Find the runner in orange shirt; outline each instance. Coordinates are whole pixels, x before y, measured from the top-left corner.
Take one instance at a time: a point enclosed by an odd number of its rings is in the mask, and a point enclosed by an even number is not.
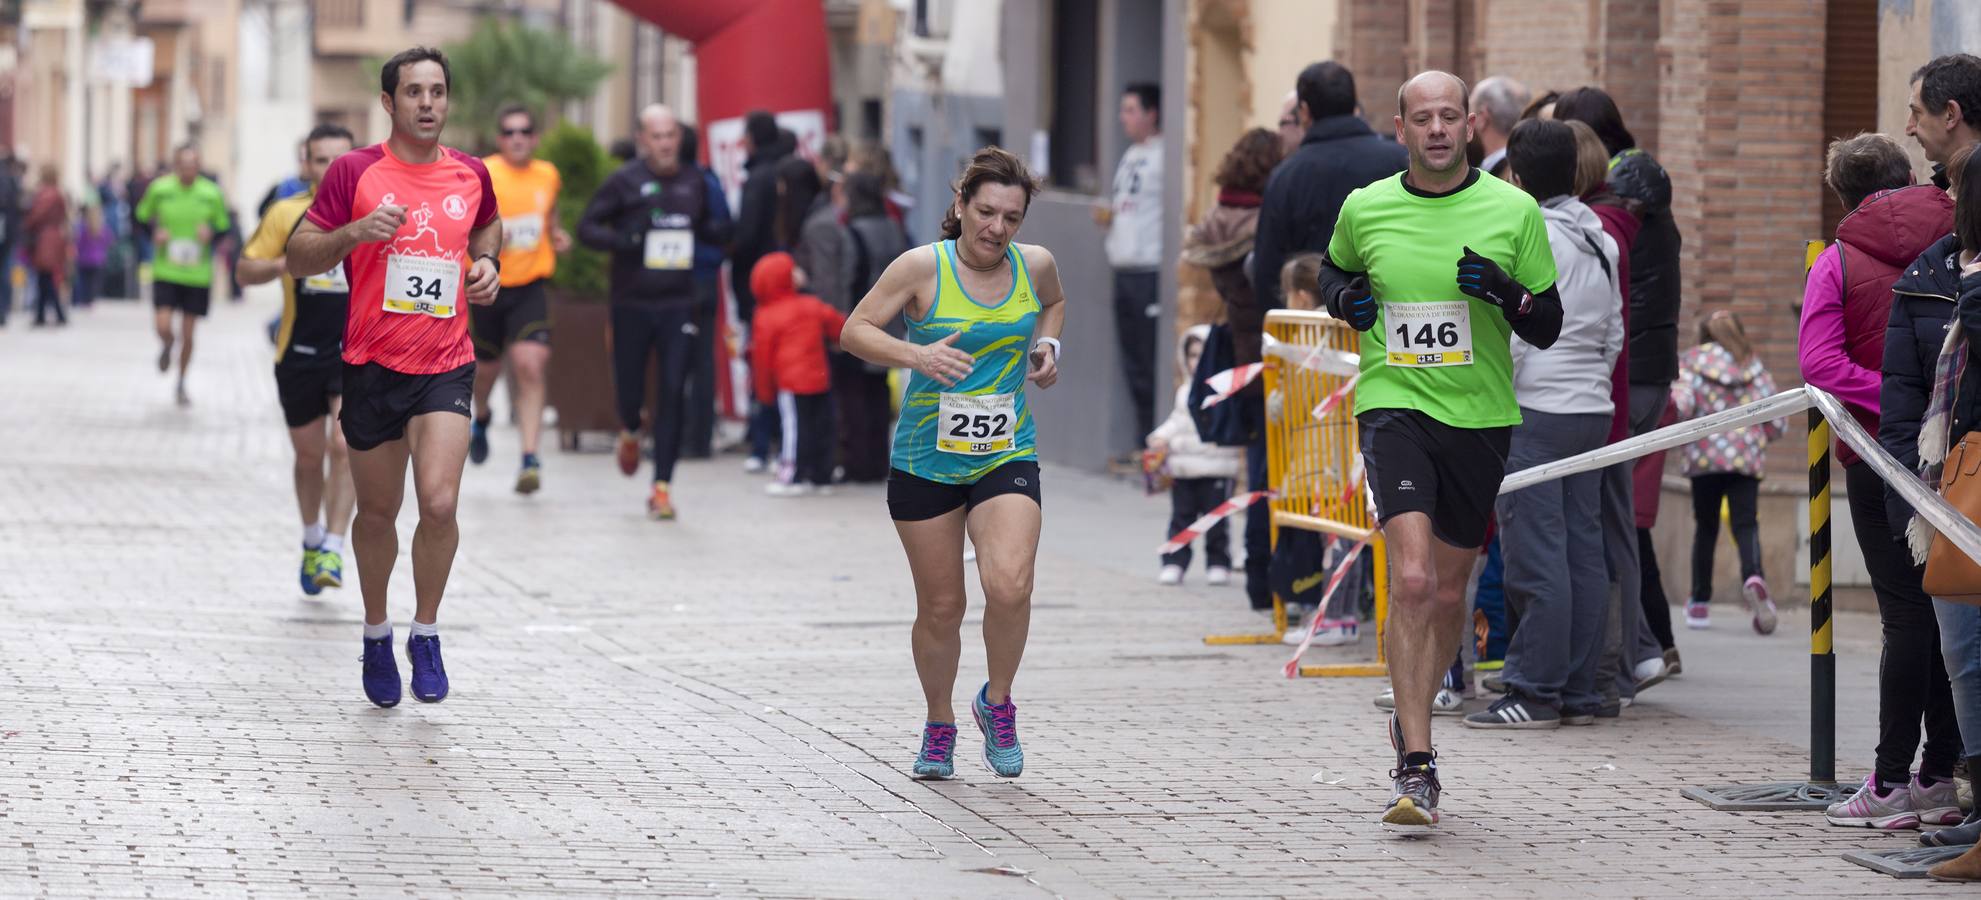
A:
[[[459,539],[455,507],[469,439],[475,361],[461,302],[490,305],[498,293],[502,231],[489,174],[480,159],[438,144],[448,111],[451,75],[442,52],[417,46],[390,58],[381,70],[381,104],[393,122],[388,141],[339,156],[324,175],[314,201],[287,244],[287,270],[292,277],[307,278],[342,265],[351,292],[344,338],[341,427],[348,443],[358,509],[353,535],[365,608],[363,683],[368,699],[385,708],[399,703],[401,689],[387,613],[388,585],[398,552],[396,524],[410,460],[420,515],[412,546],[416,608],[407,648],[413,694],[423,702],[438,702],[449,692],[437,630],[437,614]]]
[[[502,216],[504,243],[501,258],[501,288],[494,305],[470,310],[470,326],[478,365],[475,382],[475,417],[468,458],[479,466],[489,453],[487,429],[492,416],[488,400],[506,359],[514,376],[515,400],[522,446],[522,463],[515,490],[523,495],[535,492],[541,485],[541,465],[537,455],[545,398],[545,372],[550,354],[551,328],[545,287],[555,270],[557,256],[568,249],[572,240],[556,220],[556,204],[561,186],[560,174],[551,162],[533,158],[539,139],[536,117],[527,107],[512,104],[498,115],[500,153],[484,158]]]

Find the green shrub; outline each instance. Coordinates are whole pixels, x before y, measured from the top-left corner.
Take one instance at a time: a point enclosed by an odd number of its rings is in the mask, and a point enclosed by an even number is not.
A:
[[[576,241],[578,222],[584,209],[617,162],[594,139],[589,129],[566,121],[549,130],[539,145],[538,156],[556,166],[561,176],[562,186],[557,205],[557,217],[564,230],[573,236],[573,248],[560,258],[552,283],[574,299],[603,302],[608,298],[608,259],[606,254],[586,247]]]

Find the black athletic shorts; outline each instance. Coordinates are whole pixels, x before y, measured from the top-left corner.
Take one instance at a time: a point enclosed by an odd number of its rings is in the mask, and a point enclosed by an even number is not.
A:
[[[344,364],[342,379],[344,398],[340,421],[349,448],[359,451],[370,450],[386,442],[404,438],[408,423],[416,415],[439,412],[453,412],[465,417],[470,417],[475,364],[469,363],[451,371],[425,375],[399,373],[372,361],[363,365]]]
[[[500,288],[495,302],[486,306],[470,306],[470,330],[477,360],[496,361],[509,346],[521,341],[533,341],[549,344],[552,339],[545,278],[517,286]]]
[[[174,309],[196,317],[204,317],[208,315],[211,295],[211,287],[197,287],[182,285],[161,280],[155,280],[153,284],[154,308]]]
[[[1469,429],[1450,426],[1416,410],[1380,408],[1358,416],[1360,447],[1381,525],[1403,512],[1421,512],[1429,516],[1436,538],[1459,549],[1483,547],[1505,469],[1510,441],[1510,427]]]
[[[891,469],[887,483],[887,502],[892,520],[904,522],[921,521],[938,517],[960,508],[971,510],[985,501],[1004,494],[1022,494],[1041,506],[1040,471],[1037,461],[1025,460],[1008,463],[988,473],[974,483],[956,484],[928,480],[897,469]]]
[[[288,356],[274,367],[279,399],[287,427],[298,428],[307,425],[329,414],[332,398],[341,395],[344,365],[334,354],[329,360],[292,361]]]

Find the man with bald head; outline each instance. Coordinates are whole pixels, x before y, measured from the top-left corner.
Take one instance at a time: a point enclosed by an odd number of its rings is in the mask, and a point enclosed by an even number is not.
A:
[[[713,216],[709,184],[699,170],[680,164],[681,125],[672,111],[657,103],[640,111],[637,156],[609,176],[587,206],[577,230],[581,242],[610,254],[612,349],[618,412],[623,423],[617,446],[620,469],[630,477],[638,470],[641,412],[648,407],[647,372],[649,359],[658,356],[660,379],[652,410],[654,473],[647,504],[650,517],[665,521],[675,518],[671,480],[681,444],[686,382],[699,330],[695,324],[693,263],[697,246],[722,245],[729,240],[727,220]]]
[[[1367,483],[1373,492],[1389,565],[1390,615],[1387,652],[1395,703],[1389,734],[1397,755],[1393,797],[1382,819],[1387,824],[1427,827],[1438,822],[1439,783],[1431,737],[1432,704],[1464,630],[1464,590],[1489,524],[1509,453],[1511,427],[1522,420],[1513,390],[1510,342],[1515,334],[1539,350],[1555,343],[1564,313],[1554,286],[1556,270],[1544,221],[1536,201],[1520,188],[1482,174],[1467,163],[1466,146],[1476,125],[1463,81],[1446,72],[1417,74],[1399,90],[1395,127],[1408,151],[1408,169],[1352,193],[1342,205],[1316,286],[1330,313],[1361,331],[1361,377],[1354,400]]]
[[[1529,90],[1519,82],[1506,76],[1493,76],[1482,80],[1472,89],[1469,104],[1476,117],[1475,138],[1484,154],[1479,168],[1497,177],[1506,178],[1506,147],[1508,136],[1532,97]]]

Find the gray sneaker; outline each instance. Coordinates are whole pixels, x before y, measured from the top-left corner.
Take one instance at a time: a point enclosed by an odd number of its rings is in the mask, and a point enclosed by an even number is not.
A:
[[[1561,714],[1553,708],[1527,699],[1516,693],[1508,693],[1485,710],[1466,717],[1463,722],[1467,727],[1490,729],[1500,728],[1515,729],[1548,729],[1555,728],[1562,724]]]

